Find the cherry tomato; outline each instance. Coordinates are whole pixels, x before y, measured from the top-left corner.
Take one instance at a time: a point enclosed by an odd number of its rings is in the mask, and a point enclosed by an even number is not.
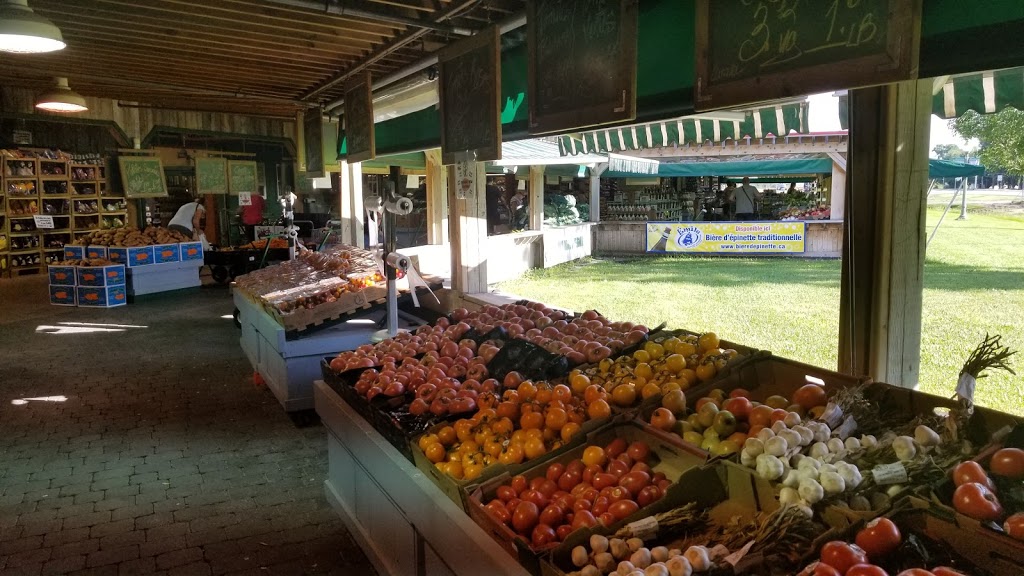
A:
[[[629,472],[630,467],[624,461],[618,460],[614,460],[607,465],[607,473],[615,477],[616,481]]]
[[[594,487],[599,490],[616,484],[618,480],[614,475],[607,473],[600,473],[595,475],[593,483]]]
[[[604,472],[600,466],[596,465],[587,466],[584,470],[581,477],[584,482],[592,483],[594,475]]]
[[[604,512],[606,513],[601,514],[598,519],[600,524],[605,527],[613,525],[617,520],[615,516],[609,512]]]
[[[622,520],[639,510],[639,505],[632,500],[625,499],[617,501],[611,504],[608,510],[617,520]]]
[[[535,549],[557,541],[557,534],[554,528],[544,523],[534,526],[531,536],[531,542]]]
[[[557,480],[558,487],[562,490],[570,491],[576,486],[581,484],[582,477],[577,471],[569,472],[567,471],[560,476]]]
[[[856,536],[855,542],[871,558],[876,560],[889,554],[899,547],[902,537],[898,527],[890,520],[886,518],[878,518],[868,523]]]
[[[996,452],[992,458],[989,467],[993,474],[1012,479],[1020,479],[1024,478],[1024,450],[1017,448],[1003,448]]]
[[[537,505],[532,502],[526,501],[521,501],[516,507],[512,515],[512,524],[517,532],[524,535],[530,534],[539,521],[539,513]]]
[[[857,564],[864,564],[868,563],[867,555],[859,547],[840,541],[830,541],[823,546],[821,552],[820,560],[836,569],[841,574],[845,574],[849,568]]]
[[[953,496],[953,506],[959,512],[974,519],[997,521],[1003,516],[1003,509],[995,494],[981,483],[970,482],[957,487]]]
[[[531,502],[536,505],[539,510],[548,505],[550,499],[538,490],[530,489],[524,492],[521,496],[522,500]]]
[[[853,566],[846,572],[845,576],[889,576],[885,570],[873,564],[858,564]]]
[[[592,502],[588,500],[580,498],[576,500],[573,505],[573,511],[586,510],[590,510],[592,507]]]
[[[957,465],[953,470],[953,478],[954,484],[958,487],[968,483],[978,483],[983,485],[990,490],[995,490],[994,484],[980,464],[974,461],[966,461]]]
[[[1017,540],[1024,540],[1024,512],[1018,512],[1007,518],[1003,525],[1004,529],[1008,535]]]
[[[558,485],[553,481],[549,479],[544,478],[537,488],[542,494],[550,500],[553,496],[559,489]]]

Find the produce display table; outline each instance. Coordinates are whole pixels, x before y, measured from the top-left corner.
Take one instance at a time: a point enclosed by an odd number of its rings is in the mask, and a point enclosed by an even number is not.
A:
[[[201,286],[199,270],[204,264],[200,259],[160,264],[152,264],[127,268],[128,276],[128,287],[129,295],[133,297],[167,291],[189,288],[196,288]]]
[[[525,576],[529,573],[513,559],[481,528],[322,381],[315,383],[315,407],[328,431],[329,471],[325,486],[326,497],[344,521],[361,547],[381,575],[506,575]]]
[[[313,409],[313,384],[321,375],[320,362],[324,357],[368,343],[373,334],[380,329],[376,323],[386,312],[379,306],[349,317],[345,322],[301,336],[287,333],[264,309],[236,291],[233,298],[241,328],[240,344],[254,370],[259,373],[287,412]],[[400,313],[399,321],[402,328],[415,327],[419,322],[417,318]]]

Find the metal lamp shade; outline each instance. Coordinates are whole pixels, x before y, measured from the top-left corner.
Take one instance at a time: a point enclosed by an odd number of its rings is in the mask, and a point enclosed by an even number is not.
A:
[[[57,85],[55,89],[40,96],[36,102],[35,107],[39,109],[48,111],[69,113],[86,111],[88,108],[85,100],[82,96],[70,89],[66,78],[56,78]]]
[[[0,51],[15,53],[44,53],[62,49],[66,46],[59,28],[47,19],[34,13],[32,9],[27,5],[27,0],[3,0],[0,4]]]

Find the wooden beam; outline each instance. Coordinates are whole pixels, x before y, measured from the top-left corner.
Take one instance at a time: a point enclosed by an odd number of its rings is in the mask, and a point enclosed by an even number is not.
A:
[[[426,216],[427,222],[427,244],[447,244],[449,231],[448,218],[447,170],[441,162],[440,149],[426,150],[426,184],[427,206]]]
[[[351,205],[350,214],[351,229],[350,230],[350,244],[357,247],[365,247],[364,230],[364,224],[366,219],[363,199],[364,195],[363,188],[363,177],[361,163],[348,163],[348,175],[351,189],[350,198]]]
[[[530,230],[539,231],[543,229],[543,216],[544,188],[545,182],[543,165],[537,166],[530,166],[528,179],[529,205],[529,216]]]
[[[448,199],[451,210],[450,223],[450,242],[452,259],[451,268],[451,289],[459,295],[487,292],[487,248],[486,191],[486,172],[484,163],[474,163],[476,172],[475,185],[463,200],[457,198],[457,189],[460,184],[455,175],[455,166],[448,166]]]
[[[847,172],[845,161],[841,167],[837,162],[833,162],[831,177],[831,187],[829,191],[830,220],[835,221],[842,221],[845,215]]]

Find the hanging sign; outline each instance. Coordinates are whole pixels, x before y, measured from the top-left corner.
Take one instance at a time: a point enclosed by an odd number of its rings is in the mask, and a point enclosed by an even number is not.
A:
[[[666,253],[699,253],[754,254],[801,253],[805,252],[806,223],[802,221],[773,221],[751,222],[648,222],[646,233],[647,252]]]
[[[33,215],[33,218],[36,228],[41,229],[54,229],[54,221],[53,216],[47,215]]]
[[[303,117],[303,142],[306,177],[322,177],[325,173],[325,169],[323,149],[323,122],[321,109],[318,107],[305,110]]]
[[[239,192],[238,196],[239,198],[239,206],[252,206],[252,192]]]
[[[476,192],[476,163],[472,161],[463,161],[455,164],[455,173],[456,179],[455,183],[456,189],[456,195],[459,200],[463,200],[475,196]]]
[[[441,116],[441,143],[443,164],[456,164],[459,153],[474,151],[478,161],[500,160],[501,156],[500,59],[500,34],[497,27],[492,27],[473,36],[460,41],[445,49],[438,58],[440,75],[438,86]]]
[[[921,14],[921,2],[904,0],[824,0],[817,2],[758,0],[729,1],[698,0],[696,26],[696,63],[695,107],[698,111],[841,89],[895,82],[917,77]]]
[[[345,102],[344,124],[347,143],[347,154],[346,158],[348,162],[359,162],[375,159],[375,135],[371,80],[368,72],[354,76],[346,85],[344,96]]]
[[[200,157],[195,159],[196,183],[196,188],[197,194],[228,194],[227,160],[223,158],[207,157]]]
[[[536,133],[565,132],[580,128],[631,120],[636,117],[636,97],[638,0],[531,0],[527,8],[529,132]]]

